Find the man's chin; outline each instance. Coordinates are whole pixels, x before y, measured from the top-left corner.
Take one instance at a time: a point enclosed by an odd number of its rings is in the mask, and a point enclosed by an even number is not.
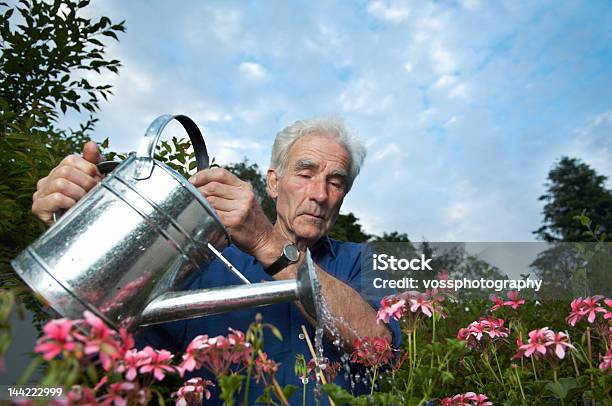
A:
[[[298,226],[295,231],[297,237],[301,239],[306,240],[312,243],[316,242],[327,233],[327,228],[323,226],[324,227],[317,226],[311,223],[301,222]]]

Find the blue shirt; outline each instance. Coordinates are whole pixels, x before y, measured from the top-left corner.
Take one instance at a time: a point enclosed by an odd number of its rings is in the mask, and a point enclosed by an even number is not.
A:
[[[294,371],[296,355],[303,354],[307,362],[311,357],[306,341],[300,337],[302,325],[306,326],[313,341],[314,329],[302,314],[294,303],[283,303],[246,309],[193,319],[161,324],[144,328],[137,337],[138,347],[149,345],[155,348],[162,348],[178,352],[183,352],[194,337],[205,333],[210,337],[218,335],[227,335],[229,327],[246,332],[250,323],[254,321],[257,313],[263,315],[263,322],[272,324],[281,332],[283,340],[279,341],[269,330],[265,328],[264,351],[280,365],[276,377],[281,386],[292,384],[299,388],[289,400],[291,404],[302,405],[302,383]],[[349,285],[363,296],[377,310],[383,295],[391,293],[372,290],[371,273],[362,271],[362,254],[363,244],[340,242],[324,236],[311,250],[312,258],[320,268],[336,278]],[[186,290],[207,288],[243,284],[240,280],[225,268],[221,261],[216,259],[202,266],[198,275],[186,285]],[[235,245],[231,245],[223,251],[223,255],[244,275],[253,283],[273,280],[263,269],[260,263],[252,256],[241,251]],[[324,354],[332,362],[339,360],[340,354],[333,344],[324,339]],[[255,400],[263,393],[263,384],[258,385],[252,380],[249,392],[249,405],[255,404]],[[400,348],[401,332],[398,323],[388,325],[393,333],[393,348]],[[341,369],[334,383],[348,389],[350,384],[345,378],[345,371]],[[314,404],[314,382],[309,382],[307,390],[307,404]],[[218,387],[212,387],[212,398],[204,404],[220,404]],[[198,376],[215,381],[213,377],[205,370],[194,371],[193,376]],[[364,392],[367,388],[363,385],[356,385],[355,390],[356,394]],[[327,396],[322,396],[322,403],[327,404]],[[364,267],[372,261],[368,259],[363,261]],[[354,371],[357,366],[352,364],[350,368]]]

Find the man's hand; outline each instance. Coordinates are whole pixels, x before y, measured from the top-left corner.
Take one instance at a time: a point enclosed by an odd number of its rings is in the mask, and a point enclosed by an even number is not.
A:
[[[219,168],[209,168],[201,171],[192,176],[189,180],[203,195],[217,212],[223,224],[238,247],[244,251],[256,257],[273,239],[273,226],[264,213],[257,200],[251,184],[240,179],[225,169]]]
[[[37,184],[37,190],[33,196],[32,212],[40,219],[50,226],[53,222],[53,213],[61,209],[69,209],[91,189],[102,180],[102,175],[95,165],[103,159],[95,142],[91,141],[84,144],[82,157],[75,154],[68,156],[45,177],[39,180]]]

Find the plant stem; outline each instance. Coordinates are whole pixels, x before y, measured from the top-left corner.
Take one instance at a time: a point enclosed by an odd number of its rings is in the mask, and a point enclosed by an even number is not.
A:
[[[517,377],[517,379],[519,386],[522,398],[522,404],[525,405],[526,398],[525,397],[524,391],[522,385],[519,373],[517,368],[513,368]]]
[[[376,366],[374,369],[374,373],[371,382],[371,390],[370,395],[373,395],[375,384],[377,377],[378,373],[378,369]]]
[[[591,335],[590,333],[591,331],[590,327],[587,327],[587,331],[586,332],[587,336],[587,340],[588,358],[589,368],[591,369],[593,368],[592,363],[592,352],[591,339]],[[594,390],[594,377],[592,373],[593,372],[589,372],[591,380],[591,389]]]
[[[505,383],[503,375],[501,369],[499,361],[497,355],[495,345],[491,344],[492,348],[492,350],[496,363],[502,383],[502,384],[505,388]]]
[[[488,368],[492,374],[495,378],[495,379],[499,384],[503,386],[503,384],[499,377],[498,379],[497,373],[493,370],[493,369],[490,363],[486,354],[485,352],[481,357]]]
[[[245,392],[243,400],[243,406],[247,406],[248,404],[248,398],[251,379],[256,350],[253,348],[251,352],[251,356],[247,372],[247,379],[246,381]]]
[[[533,371],[534,373],[534,377],[536,381],[539,379],[536,371],[535,365],[535,361],[532,354],[531,358],[531,362]]]
[[[432,342],[431,340],[432,348],[430,364],[430,367],[433,368],[434,360],[434,344],[436,337],[436,314],[435,311],[432,315]]]

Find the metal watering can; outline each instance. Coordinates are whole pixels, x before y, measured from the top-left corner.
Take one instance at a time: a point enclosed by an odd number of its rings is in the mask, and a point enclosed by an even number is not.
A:
[[[39,238],[13,260],[12,265],[20,277],[61,315],[73,319],[81,318],[84,310],[90,310],[115,329],[122,327],[132,330],[142,326],[169,321],[193,318],[244,308],[298,300],[309,313],[316,317],[315,298],[319,293],[315,268],[309,253],[295,280],[265,282],[252,284],[219,253],[230,243],[230,237],[215,211],[197,189],[172,168],[153,158],[156,144],[165,126],[174,119],[180,122],[187,132],[194,148],[198,170],[206,169],[210,163],[203,138],[196,124],[188,117],[181,115],[163,115],[154,120],[147,130],[137,151],[121,163],[107,161],[98,165],[101,171],[110,173]],[[177,291],[201,266],[217,257],[246,284],[241,285],[188,291]]]

